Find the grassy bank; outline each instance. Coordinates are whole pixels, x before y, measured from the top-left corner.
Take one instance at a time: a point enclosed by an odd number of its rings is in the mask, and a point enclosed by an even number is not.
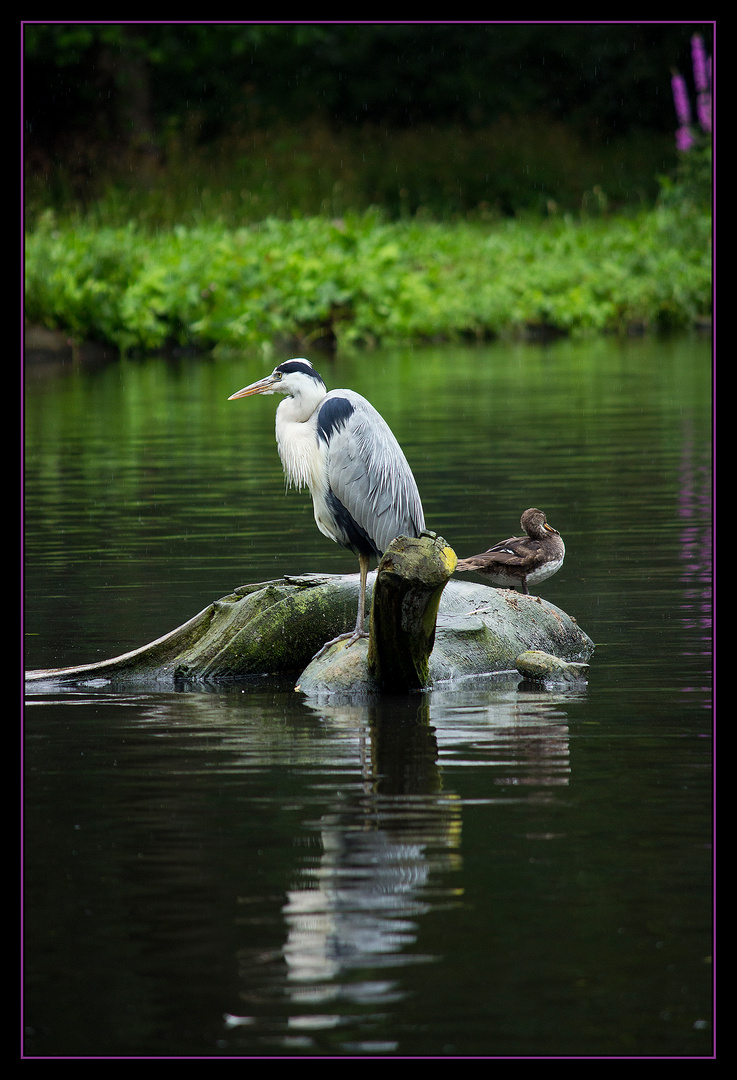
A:
[[[125,350],[152,350],[172,345],[239,348],[294,337],[308,343],[328,333],[342,346],[444,338],[514,336],[536,327],[573,334],[690,327],[711,317],[711,223],[709,213],[676,203],[626,216],[516,218],[494,223],[387,221],[374,214],[330,218],[270,219],[239,229],[212,223],[150,232],[134,225],[118,228],[59,222],[49,213],[26,236],[26,321],[63,330],[78,339],[106,342]]]
[[[25,175],[25,207],[30,220],[49,207],[62,215],[75,211],[96,222],[119,226],[132,219],[153,229],[218,220],[232,228],[272,217],[342,216],[381,207],[389,218],[418,215],[439,220],[472,216],[487,219],[524,213],[547,214],[551,206],[563,212],[577,212],[605,192],[610,208],[653,206],[659,194],[657,177],[676,168],[677,155],[671,134],[633,133],[623,139],[588,139],[561,123],[538,117],[525,117],[524,122],[507,117],[479,130],[423,125],[399,130],[366,124],[339,130],[314,120],[301,126],[282,123],[203,143],[193,117],[193,131],[172,132],[153,144],[118,145],[82,139],[65,153],[51,158],[31,146],[27,152]]]

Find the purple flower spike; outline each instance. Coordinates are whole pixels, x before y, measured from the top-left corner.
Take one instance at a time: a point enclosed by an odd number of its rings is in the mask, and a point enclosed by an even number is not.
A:
[[[697,101],[697,113],[700,126],[705,133],[710,134],[712,129],[711,106],[711,96],[708,94],[699,94]]]
[[[698,92],[702,93],[710,91],[710,82],[709,67],[702,37],[697,34],[692,37],[692,58],[695,84]]]
[[[675,107],[678,120],[682,127],[690,124],[691,120],[691,114],[688,94],[684,78],[675,72],[672,77],[672,88]]]
[[[711,133],[712,128],[711,117],[711,58],[707,57],[704,46],[703,40],[700,35],[694,35],[691,39],[694,80],[697,91],[696,111],[699,124],[702,130],[707,133]]]
[[[681,126],[676,133],[676,146],[679,151],[685,153],[690,150],[694,143],[694,138],[689,127]]]

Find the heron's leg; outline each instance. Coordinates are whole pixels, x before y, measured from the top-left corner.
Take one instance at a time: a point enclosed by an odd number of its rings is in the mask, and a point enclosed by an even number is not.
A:
[[[351,647],[358,639],[370,636],[363,628],[365,613],[365,603],[367,576],[370,564],[370,559],[369,555],[359,554],[360,579],[358,611],[354,630],[337,636],[325,643],[312,659],[317,660],[330,647],[339,641],[346,641],[346,648]]]
[[[365,603],[367,576],[370,564],[370,557],[362,553],[359,556],[360,579],[359,600],[356,624],[350,645],[360,637],[364,637],[369,635],[363,630],[365,615]]]

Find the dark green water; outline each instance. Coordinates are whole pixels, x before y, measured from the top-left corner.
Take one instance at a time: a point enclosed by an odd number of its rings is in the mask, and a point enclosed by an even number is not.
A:
[[[269,680],[192,692],[107,693],[93,686],[29,697],[24,718],[24,1053],[29,1056],[708,1056],[712,1055],[711,352],[708,341],[684,339],[380,352],[318,364],[329,386],[349,386],[365,394],[389,420],[414,467],[429,524],[465,557],[518,530],[520,511],[537,504],[566,538],[566,563],[538,592],[574,616],[597,644],[585,690],[547,694],[488,680],[370,704],[319,705]],[[317,533],[308,495],[285,491],[273,437],[274,397],[227,403],[228,394],[270,370],[276,359],[126,361],[91,369],[29,365],[26,374],[25,636],[27,668],[58,666],[114,656],[168,632],[238,584],[306,571],[351,572],[354,559]]]

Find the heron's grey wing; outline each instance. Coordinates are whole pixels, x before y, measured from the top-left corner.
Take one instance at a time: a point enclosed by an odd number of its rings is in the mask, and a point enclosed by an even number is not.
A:
[[[333,426],[328,443],[328,481],[332,491],[354,520],[371,538],[379,551],[383,552],[395,537],[401,535],[417,536],[424,528],[424,516],[417,486],[406,458],[389,427],[377,411],[361,396],[350,391],[332,391],[325,402],[341,397],[342,422]],[[337,412],[340,406],[334,404],[327,407]]]

